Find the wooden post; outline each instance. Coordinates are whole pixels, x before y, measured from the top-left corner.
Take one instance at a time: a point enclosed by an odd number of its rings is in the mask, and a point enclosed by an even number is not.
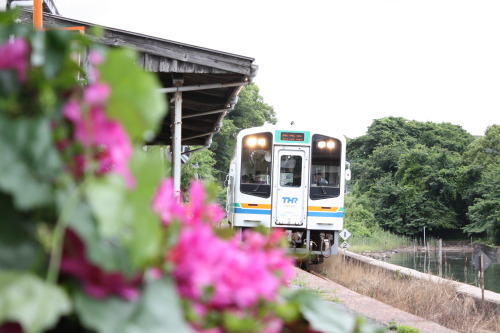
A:
[[[438,258],[439,272],[439,276],[442,277],[442,240],[441,237],[438,241]]]
[[[42,30],[43,28],[43,3],[42,5],[43,0],[34,0],[33,19],[33,25],[34,29],[38,30]]]
[[[482,304],[484,307],[484,265],[483,256],[481,253],[480,258],[480,266],[481,282],[482,300]]]
[[[426,229],[424,226],[423,233],[423,243],[425,251],[427,250],[426,240],[426,236],[425,229]]]

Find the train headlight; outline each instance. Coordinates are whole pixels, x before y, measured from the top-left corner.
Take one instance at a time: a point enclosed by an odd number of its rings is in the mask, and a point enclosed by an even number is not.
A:
[[[262,138],[258,138],[260,139],[257,139],[257,144],[262,147],[264,147],[266,144],[266,139]]]
[[[251,147],[255,146],[257,143],[257,139],[254,137],[250,137],[247,141],[247,145]]]
[[[332,149],[335,147],[335,143],[334,141],[330,141],[326,143],[327,148]]]
[[[326,142],[324,141],[319,141],[318,144],[318,148],[319,148],[321,149],[326,147]]]

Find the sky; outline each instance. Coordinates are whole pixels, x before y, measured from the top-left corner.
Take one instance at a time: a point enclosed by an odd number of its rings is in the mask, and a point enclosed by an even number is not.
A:
[[[62,16],[100,25],[126,30],[202,47],[254,58],[259,70],[254,82],[258,85],[263,101],[274,108],[280,126],[293,122],[302,127],[329,124],[350,138],[364,135],[372,120],[390,116],[437,123],[448,122],[460,126],[472,135],[483,135],[488,126],[500,123],[500,8],[500,0],[312,0],[308,1],[254,0],[250,1],[230,0],[131,1],[127,0],[54,0]]]

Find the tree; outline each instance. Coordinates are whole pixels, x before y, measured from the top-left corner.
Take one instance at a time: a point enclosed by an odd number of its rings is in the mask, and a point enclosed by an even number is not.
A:
[[[259,95],[259,90],[258,86],[252,83],[242,89],[239,95],[238,101],[233,111],[228,114],[224,120],[222,128],[220,132],[214,136],[213,142],[210,149],[217,157],[215,168],[215,174],[219,181],[223,181],[229,169],[230,162],[234,153],[236,137],[240,130],[248,128],[261,126],[267,123],[276,124],[277,120],[273,107],[265,103],[263,97]]]
[[[485,233],[491,242],[496,245],[500,245],[500,166],[497,166],[487,171],[483,176],[482,180],[478,185],[478,191],[483,194],[475,200],[473,205],[469,208],[468,215],[472,223],[468,225],[463,230],[469,233],[483,234]]]
[[[344,221],[345,223],[344,227],[348,229],[353,235],[360,236],[370,236],[371,233],[376,225],[374,215],[369,209],[370,202],[367,197],[357,197],[353,194],[349,194],[345,196],[345,217]]]
[[[462,156],[474,138],[460,127],[449,123],[436,124],[429,122],[410,121],[403,118],[389,117],[374,121],[365,135],[349,141],[347,154],[352,166],[355,191],[359,191],[358,195],[367,195],[372,202],[372,212],[380,225],[399,233],[415,233],[424,227],[431,228],[459,228],[467,223],[466,210],[467,194],[472,183],[477,178],[474,170],[468,167]]]
[[[486,131],[485,136],[477,139],[470,145],[469,149],[465,154],[466,159],[471,163],[470,169],[479,180],[476,184],[470,187],[469,195],[470,205],[467,215],[472,222],[463,229],[470,234],[485,234],[492,243],[500,245],[500,139],[500,125],[492,125]]]
[[[189,188],[190,184],[193,179],[199,179],[205,182],[213,182],[216,180],[213,173],[213,168],[216,162],[214,157],[214,153],[207,149],[203,149],[192,153],[190,159],[186,163],[182,165],[181,170],[181,186],[185,192]],[[196,149],[196,146],[191,148]]]

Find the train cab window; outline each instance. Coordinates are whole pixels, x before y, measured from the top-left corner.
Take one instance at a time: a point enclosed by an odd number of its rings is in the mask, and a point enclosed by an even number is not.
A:
[[[341,151],[342,148],[340,140],[322,135],[316,134],[312,136],[312,144],[310,186],[310,200],[317,200],[336,197],[340,194]]]
[[[300,187],[302,178],[302,156],[286,155],[282,155],[280,162],[280,186],[295,187]]]
[[[240,185],[240,192],[247,194],[266,198],[270,197],[271,187],[271,172],[272,150],[272,134],[269,132],[264,132],[245,136],[242,140],[241,166],[240,175],[241,173]]]

